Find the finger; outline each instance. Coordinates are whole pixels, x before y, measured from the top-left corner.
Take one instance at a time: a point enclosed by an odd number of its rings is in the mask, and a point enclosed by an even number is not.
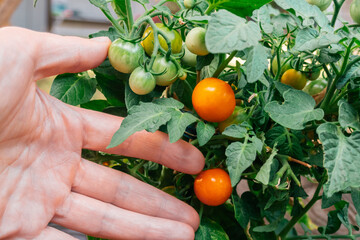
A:
[[[84,128],[83,137],[83,148],[115,154],[144,159],[159,163],[168,167],[185,173],[196,174],[203,169],[205,162],[204,156],[202,154],[196,147],[182,140],[180,140],[174,143],[170,143],[168,135],[159,131],[154,133],[150,133],[145,131],[138,132],[129,137],[125,142],[118,146],[110,149],[106,149],[110,142],[113,135],[118,129],[121,123],[122,118],[102,113],[73,107],[73,108],[81,114]]]
[[[134,211],[151,216],[170,219],[183,222],[189,224],[196,230],[199,225],[199,215],[192,207],[172,196],[156,188],[138,180],[126,174],[116,170],[102,166],[92,162],[83,159],[76,174],[72,191],[86,195],[131,211]]]
[[[106,59],[108,48],[111,42],[108,38],[98,38],[94,40],[86,39],[78,37],[61,36],[54,34],[41,32],[37,32],[21,28],[13,27],[9,27],[2,30],[2,35],[7,37],[7,42],[12,41],[15,49],[23,49],[18,51],[27,56],[30,60],[29,64],[33,63],[34,75],[35,80],[50,76],[67,72],[74,73],[91,69],[101,64]],[[27,39],[31,39],[31,41],[24,43]]]
[[[38,240],[48,239],[55,240],[75,240],[77,239],[59,230],[48,226],[48,227],[45,228],[39,235],[31,239]]]
[[[194,239],[194,230],[188,225],[180,222],[154,217],[144,215],[119,208],[111,204],[102,202],[76,193],[71,193],[64,203],[56,212],[52,222],[63,226],[92,236],[113,239],[155,239],[159,240],[164,239]]]

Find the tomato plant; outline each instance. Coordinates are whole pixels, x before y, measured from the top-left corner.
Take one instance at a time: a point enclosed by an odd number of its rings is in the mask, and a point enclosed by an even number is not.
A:
[[[174,29],[170,29],[167,27],[162,23],[156,23],[156,25],[159,29],[161,31],[166,35],[169,40],[171,45],[171,49],[172,53],[180,53],[181,51],[182,46],[182,42],[180,34],[175,30]],[[154,46],[154,33],[153,28],[150,26],[144,31],[143,36],[144,40],[141,43],[144,48],[146,53],[147,53],[150,57],[153,52]],[[161,35],[159,38],[160,46],[166,51],[168,50],[168,46],[166,41]]]
[[[203,119],[207,121],[214,122],[220,122],[226,120],[232,114],[236,104],[234,92],[228,83],[216,78],[206,78],[196,85],[193,92],[192,97],[192,102],[195,110],[199,115]]]
[[[358,0],[353,0],[350,6],[350,15],[353,20],[358,24],[360,24],[360,1]]]
[[[143,59],[144,50],[140,44],[126,41],[119,38],[112,42],[109,48],[108,53],[108,57],[111,64],[114,68],[120,72],[125,73],[131,73],[135,68],[139,66],[139,62],[142,57]]]
[[[182,140],[199,149],[205,157],[205,170],[197,176],[176,172],[161,165],[137,159],[84,149],[83,156],[100,164],[109,160],[109,167],[122,171],[175,196],[193,207],[199,214],[201,221],[195,236],[196,240],[218,239],[288,240],[309,239],[360,239],[360,180],[358,171],[360,155],[360,56],[359,25],[345,23],[338,17],[345,0],[332,0],[333,11],[322,12],[332,1],[318,0],[221,0],[185,1],[162,0],[152,4],[136,0],[145,10],[136,20],[131,13],[131,0],[91,0],[90,2],[101,9],[112,23],[111,27],[90,35],[90,37],[106,36],[116,41],[133,46],[123,54],[115,50],[118,65],[112,63],[111,50],[108,59],[91,71],[95,74],[80,73],[59,75],[52,86],[54,95],[67,103],[124,117],[121,126],[113,136],[109,148],[116,147],[137,131],[147,130],[151,132],[159,130],[168,134],[170,144]],[[359,0],[353,0],[349,14],[359,23]],[[140,41],[146,52],[136,57],[130,52],[139,46]],[[95,101],[90,99],[97,88],[103,94],[105,99]],[[224,185],[208,176],[224,176]],[[68,83],[73,80],[74,84],[64,84],[64,78]],[[121,66],[127,70],[117,71]]]
[[[304,88],[306,84],[307,80],[305,75],[301,72],[294,69],[290,69],[286,71],[285,72],[281,78],[281,82],[287,85],[291,86],[296,89],[300,90]]]
[[[216,168],[218,169],[209,169],[202,172],[195,178],[194,185],[194,191],[198,199],[203,203],[210,206],[217,206],[223,204],[227,200],[228,200],[232,192],[231,180],[228,174],[222,169]]]

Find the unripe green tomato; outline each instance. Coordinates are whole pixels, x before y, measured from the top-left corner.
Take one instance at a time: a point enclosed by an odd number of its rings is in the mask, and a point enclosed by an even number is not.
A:
[[[318,79],[321,73],[321,68],[313,69],[306,68],[304,73],[308,80],[312,81]]]
[[[113,42],[112,43],[109,48],[108,53],[108,57],[111,64],[117,71],[124,73],[130,73],[136,68],[139,66],[139,59],[141,59],[144,55],[144,50],[140,44],[138,43],[128,42],[123,40],[119,38]]]
[[[195,27],[187,34],[185,42],[186,46],[190,52],[200,56],[204,56],[209,54],[209,52],[206,47],[205,41],[205,37],[206,31],[204,28],[200,27]]]
[[[350,6],[350,15],[354,22],[357,22],[355,23],[360,24],[360,0],[353,0],[353,1]]]
[[[231,116],[224,121],[220,122],[219,122],[218,126],[221,133],[229,126],[235,124],[239,124],[243,122],[247,119],[248,116],[245,109],[240,106],[235,106],[235,108]]]
[[[145,71],[145,69],[144,68],[140,66],[135,69],[131,74],[129,78],[129,85],[132,91],[137,94],[140,95],[144,95],[150,93],[154,89],[156,85],[156,81],[153,75],[149,72]]]
[[[188,50],[185,44],[183,44],[184,51],[184,55],[181,59],[181,62],[185,65],[192,67],[196,67],[197,61],[197,55],[193,53]]]
[[[312,96],[317,94],[319,93],[326,88],[327,84],[327,80],[321,78],[316,80],[308,82],[304,88],[302,90]]]
[[[277,75],[278,69],[278,65],[277,56],[275,56],[272,61],[272,71],[274,75]],[[283,58],[280,63],[280,66],[282,66],[280,74],[280,76],[282,76],[284,72],[291,68],[290,61],[287,61],[285,65],[283,67],[282,65],[284,61],[283,62]]]
[[[157,55],[154,61],[153,66],[152,68],[154,72],[159,73],[163,73],[159,75],[155,75],[156,84],[160,86],[167,86],[173,83],[178,77],[178,70],[175,64],[171,61],[166,59],[166,57],[159,55]]]
[[[194,7],[195,5],[195,0],[184,0],[184,4],[185,8],[190,9]]]
[[[333,0],[306,0],[309,4],[313,5],[318,6],[321,11],[324,11],[331,5],[332,1]]]

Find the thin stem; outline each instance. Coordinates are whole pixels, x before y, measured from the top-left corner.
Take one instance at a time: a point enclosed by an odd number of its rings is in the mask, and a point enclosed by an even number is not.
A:
[[[220,74],[225,68],[228,64],[233,58],[237,53],[236,49],[235,51],[232,52],[221,64],[217,69],[213,75],[214,78],[217,78]]]
[[[134,23],[133,15],[132,10],[131,4],[131,0],[125,0],[125,2],[127,14],[126,19],[127,17],[127,26],[129,30],[130,32]]]
[[[339,13],[342,6],[345,1],[346,0],[340,0],[340,2],[339,2],[336,0],[332,1],[334,2],[334,12],[331,22],[331,26],[334,27]]]
[[[124,33],[125,35],[125,31],[124,30],[119,23],[110,13],[111,12],[106,11],[102,9],[101,10],[104,14],[110,21],[118,32],[119,33],[123,35]]]
[[[303,208],[301,212],[292,218],[285,227],[280,233],[279,235],[281,239],[285,240],[287,235],[289,232],[295,225],[308,211],[321,197],[319,197],[319,194],[323,184],[321,181],[318,185],[316,190],[312,198],[308,204]]]

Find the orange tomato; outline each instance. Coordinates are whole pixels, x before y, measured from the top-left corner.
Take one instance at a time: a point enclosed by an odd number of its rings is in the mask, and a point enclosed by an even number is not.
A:
[[[226,202],[229,198],[232,192],[231,180],[227,172],[219,168],[211,169],[201,172],[196,178],[194,184],[194,190],[195,194],[200,201],[205,204],[211,206],[217,206],[222,204]]]
[[[230,85],[222,80],[215,78],[206,78],[198,83],[194,89],[192,96],[192,100],[193,106],[198,115],[203,119],[210,122],[220,122],[225,120],[233,113],[236,104],[235,95]]]

